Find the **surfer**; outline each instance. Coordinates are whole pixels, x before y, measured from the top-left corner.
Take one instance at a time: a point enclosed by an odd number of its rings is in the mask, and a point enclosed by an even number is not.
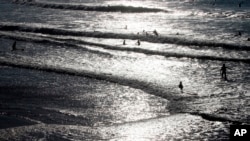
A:
[[[183,94],[183,86],[182,81],[180,81],[179,86],[180,89]]]
[[[222,65],[220,72],[221,74],[221,78],[225,80],[227,80],[226,70],[227,68],[224,63],[223,66]]]

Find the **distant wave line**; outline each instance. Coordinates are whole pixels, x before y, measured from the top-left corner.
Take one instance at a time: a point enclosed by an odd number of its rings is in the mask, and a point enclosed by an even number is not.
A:
[[[167,12],[167,11],[162,9],[156,8],[139,7],[129,6],[119,5],[97,6],[79,5],[70,4],[56,3],[50,3],[32,2],[27,2],[26,5],[40,7],[44,8],[61,9],[76,10],[91,11],[108,12],[115,12],[132,13],[139,13],[156,12]]]
[[[0,30],[5,31],[19,31],[26,32],[39,33],[53,35],[60,35],[79,36],[90,37],[99,38],[103,38],[124,39],[130,39],[135,40],[140,39],[141,41],[145,41],[155,43],[168,43],[172,44],[188,46],[207,47],[219,47],[232,50],[239,50],[250,51],[250,46],[233,44],[228,43],[212,42],[208,41],[192,40],[188,40],[183,38],[177,37],[170,37],[164,36],[154,37],[150,37],[139,35],[139,36],[135,34],[125,34],[109,33],[105,33],[97,31],[90,32],[84,31],[74,31],[59,29],[54,28],[38,27],[31,27],[20,25],[14,25],[0,24]]]
[[[77,42],[78,43],[87,45],[100,47],[104,49],[116,50],[119,51],[129,51],[133,52],[146,54],[149,55],[158,55],[166,57],[184,58],[184,57],[193,59],[210,60],[226,61],[241,62],[250,63],[250,58],[245,59],[241,58],[232,58],[220,57],[205,55],[196,55],[186,54],[176,53],[161,51],[157,51],[140,48],[132,47],[134,48],[126,47],[119,47],[108,45],[97,43],[90,42],[84,41],[75,40],[71,39],[63,39],[53,38],[56,40],[63,40],[68,42],[73,41]]]

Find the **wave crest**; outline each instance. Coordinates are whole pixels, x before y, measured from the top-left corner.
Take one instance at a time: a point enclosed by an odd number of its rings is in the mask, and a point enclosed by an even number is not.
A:
[[[162,43],[162,44],[166,43],[180,45],[188,46],[207,47],[219,47],[232,50],[239,50],[250,51],[250,46],[244,45],[235,44],[218,42],[205,41],[201,40],[197,40],[187,39],[179,37],[161,36],[155,37],[157,36],[145,36],[133,34],[125,34],[111,33],[95,31],[92,32],[88,31],[78,31],[59,29],[55,28],[41,27],[34,27],[24,25],[16,24],[1,24],[0,22],[0,31],[19,31],[24,32],[39,33],[53,35],[60,35],[77,36],[81,36],[97,38],[103,38],[124,39],[128,39],[135,40],[140,39],[141,41],[145,41],[155,43]]]
[[[167,12],[166,10],[155,8],[139,7],[127,6],[121,5],[117,5],[109,6],[111,5],[105,6],[98,6],[80,5],[72,4],[54,3],[48,3],[34,2],[30,1],[32,2],[27,2],[26,5],[40,7],[44,8],[61,9],[76,10],[91,11],[108,12],[115,12],[132,13],[139,13],[156,12]]]

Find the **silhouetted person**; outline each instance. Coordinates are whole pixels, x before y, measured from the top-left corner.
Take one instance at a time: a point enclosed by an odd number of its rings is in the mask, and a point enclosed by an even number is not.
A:
[[[124,45],[126,45],[126,41],[124,39],[123,44]]]
[[[180,89],[183,94],[183,86],[182,81],[180,81],[179,86]]]
[[[11,51],[13,51],[17,50],[16,45],[16,41],[13,42],[15,43],[13,43]]]
[[[226,70],[227,68],[224,63],[223,66],[222,66],[220,71],[221,73],[221,78],[225,80],[227,80]]]
[[[20,49],[16,48],[16,41],[13,42],[15,43],[13,43],[11,51],[14,51],[19,50],[24,51],[24,49]]]
[[[234,35],[237,36],[241,36],[242,34],[240,30],[238,33],[239,34]]]
[[[241,4],[244,2],[240,2],[238,6],[241,7]]]
[[[146,31],[146,36],[148,36],[148,33]]]
[[[158,36],[158,32],[155,30],[152,32],[157,36]]]
[[[126,25],[124,29],[127,29],[127,25]]]
[[[140,44],[140,40],[137,40],[137,45],[140,46],[141,42]]]
[[[239,31],[238,34],[240,36],[243,34]]]

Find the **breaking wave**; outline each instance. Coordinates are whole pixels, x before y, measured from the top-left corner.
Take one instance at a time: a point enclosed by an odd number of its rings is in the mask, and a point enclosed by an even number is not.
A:
[[[77,36],[81,36],[99,38],[103,38],[124,39],[130,39],[135,40],[140,39],[141,41],[145,41],[155,43],[168,43],[172,44],[188,46],[207,47],[219,47],[227,49],[236,50],[241,50],[250,51],[250,46],[227,43],[217,42],[207,41],[197,40],[187,39],[179,37],[159,36],[146,36],[134,34],[123,34],[113,33],[94,31],[93,32],[87,31],[80,31],[66,30],[53,28],[43,27],[34,27],[23,25],[18,24],[12,25],[4,24],[0,24],[0,30],[3,31],[19,31],[24,32],[39,33],[53,35],[60,35]]]
[[[108,12],[115,12],[132,13],[138,13],[155,12],[167,12],[166,10],[155,8],[138,7],[128,6],[119,5],[109,6],[111,5],[105,6],[96,6],[80,5],[72,4],[54,3],[50,3],[32,2],[27,2],[26,5],[39,7],[46,8],[61,9],[76,10],[91,11]],[[15,3],[19,3],[18,1]],[[21,3],[23,4],[22,1]]]

